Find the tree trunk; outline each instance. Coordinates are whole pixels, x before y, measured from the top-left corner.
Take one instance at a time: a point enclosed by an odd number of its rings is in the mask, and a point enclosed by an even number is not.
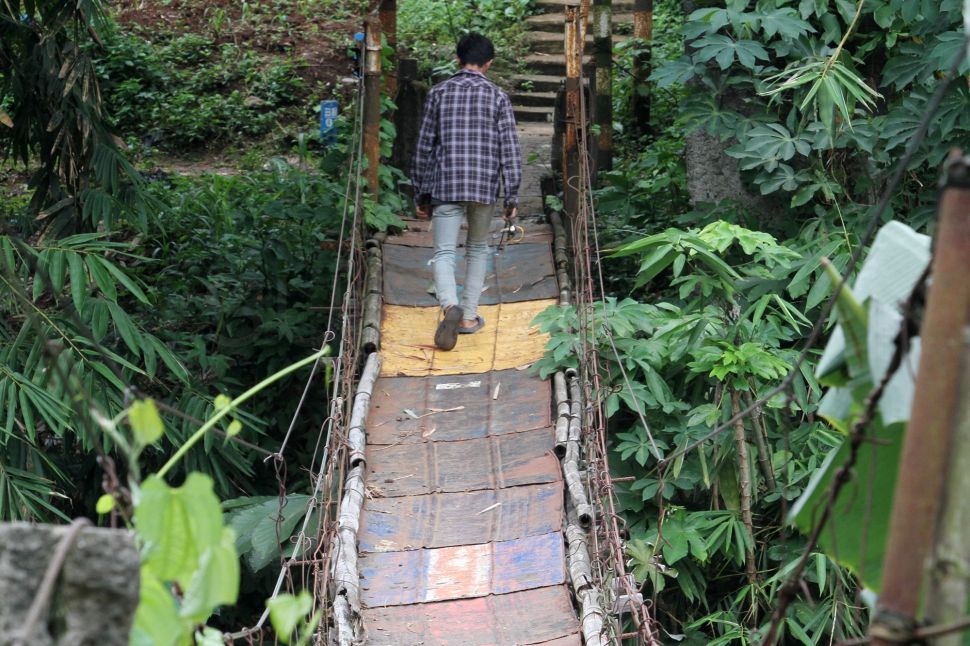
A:
[[[742,518],[750,540],[750,546],[746,552],[746,569],[748,582],[753,585],[757,583],[757,573],[754,550],[754,530],[751,510],[752,496],[752,490],[747,443],[743,419],[738,419],[734,425],[739,484],[740,502],[740,507]],[[740,395],[738,391],[731,389],[731,395],[732,415],[736,416],[740,410]]]

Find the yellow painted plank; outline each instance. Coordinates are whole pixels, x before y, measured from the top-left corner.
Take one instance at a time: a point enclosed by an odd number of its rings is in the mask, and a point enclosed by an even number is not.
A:
[[[541,358],[548,338],[547,334],[541,333],[530,324],[537,314],[556,303],[555,299],[479,306],[479,312],[486,320],[486,326],[476,334],[459,336],[455,350],[443,351],[434,348],[433,337],[440,315],[440,308],[384,305],[381,341],[383,359],[382,376],[418,376],[460,374],[476,374],[490,371],[523,367]]]

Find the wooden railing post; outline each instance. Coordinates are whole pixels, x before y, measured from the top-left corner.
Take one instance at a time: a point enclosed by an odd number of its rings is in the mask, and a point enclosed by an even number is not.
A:
[[[379,191],[380,137],[381,101],[381,24],[378,15],[372,12],[367,17],[365,23],[365,39],[363,127],[363,145],[364,155],[367,161],[366,177],[368,189],[373,199],[377,199]]]
[[[642,42],[637,46],[643,50],[633,58],[633,80],[634,86],[631,98],[631,107],[633,115],[633,124],[635,131],[641,135],[650,133],[650,104],[651,100],[647,78],[650,74],[653,25],[653,0],[634,0],[634,38]]]
[[[578,138],[579,134],[582,49],[581,31],[578,18],[580,14],[575,6],[567,6],[565,10],[565,61],[566,65],[565,94],[565,127],[563,141],[563,204],[567,222],[572,223],[577,216],[579,201],[579,155]]]
[[[930,600],[938,602],[941,591],[922,586],[939,526],[945,530],[954,519],[963,524],[948,530],[959,532],[964,554],[970,529],[960,518],[970,510],[952,510],[953,505],[963,506],[967,491],[952,489],[970,470],[970,463],[962,462],[970,453],[970,364],[970,281],[966,280],[970,272],[970,162],[957,153],[949,162],[939,206],[940,216],[925,314],[921,329],[921,351],[912,410],[902,449],[886,551],[884,557],[882,590],[870,630],[871,644],[878,646],[908,642],[913,638],[922,591],[926,594],[926,615],[935,622],[965,616],[967,572],[960,573],[964,599],[953,617],[950,608],[934,608]]]
[[[379,13],[382,34],[386,43],[391,50],[390,63],[384,71],[384,86],[386,94],[392,98],[396,96],[398,84],[397,55],[397,0],[380,0]]]
[[[595,69],[595,118],[599,131],[597,138],[597,170],[610,170],[612,166],[613,139],[612,124],[613,119],[612,110],[612,21],[611,0],[593,0],[593,45]]]

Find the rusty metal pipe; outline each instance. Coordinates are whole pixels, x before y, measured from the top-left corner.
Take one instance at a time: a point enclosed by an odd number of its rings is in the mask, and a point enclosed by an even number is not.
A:
[[[956,422],[961,381],[970,377],[962,361],[965,329],[970,325],[970,205],[970,185],[964,181],[970,174],[966,157],[949,165],[939,206],[940,217],[925,316],[921,329],[922,350],[917,375],[913,406],[902,450],[887,547],[884,557],[884,578],[878,606],[870,629],[871,645],[884,646],[907,639],[915,625],[924,573],[938,521],[953,427]]]

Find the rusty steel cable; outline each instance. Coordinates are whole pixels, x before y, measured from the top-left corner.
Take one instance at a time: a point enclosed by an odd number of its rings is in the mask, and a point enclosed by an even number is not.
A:
[[[344,444],[333,430],[342,428],[343,408],[353,387],[353,371],[344,369],[353,364],[356,350],[351,327],[352,312],[346,310],[359,279],[359,268],[356,259],[362,210],[362,92],[362,83],[359,79],[356,90],[357,108],[351,134],[349,172],[345,188],[344,201],[327,326],[322,342],[326,343],[336,338],[333,328],[337,289],[340,273],[344,237],[349,231],[350,243],[346,261],[346,288],[343,293],[340,336],[341,350],[331,360],[333,366],[329,415],[322,423],[309,468],[309,475],[314,485],[300,529],[295,536],[289,558],[281,556],[282,564],[270,598],[276,598],[290,579],[290,567],[308,563],[297,558],[312,540],[307,535],[314,508],[318,510],[318,531],[315,537],[320,547],[328,527],[329,512],[334,495],[334,473]],[[279,461],[298,418],[317,369],[321,363],[318,359],[314,364],[282,445],[270,458]],[[269,616],[268,607],[254,625],[228,635],[229,640],[248,639],[262,630]],[[314,572],[327,572],[327,550],[316,550],[312,560]],[[285,482],[279,482],[280,496],[285,496]],[[353,200],[348,199],[353,191]],[[337,470],[342,473],[342,464]]]
[[[622,519],[617,512],[615,502],[616,493],[609,469],[605,411],[603,405],[602,368],[596,342],[599,329],[596,319],[596,305],[605,304],[602,274],[598,261],[598,242],[595,212],[592,196],[592,176],[588,144],[586,96],[580,81],[578,95],[578,109],[570,125],[576,132],[579,177],[564,176],[564,182],[576,182],[570,187],[578,191],[576,218],[572,227],[573,247],[576,251],[576,306],[578,314],[581,381],[584,393],[583,422],[586,430],[584,443],[591,496],[600,517],[599,532],[593,531],[594,557],[600,590],[616,607],[620,597],[626,597],[639,641],[644,644],[659,644],[654,629],[654,620],[644,603],[637,587],[627,574],[620,524]],[[585,18],[588,13],[588,0],[584,1],[575,19],[580,23],[572,31],[576,38],[581,61]],[[628,636],[617,628],[612,638],[618,643]],[[594,273],[591,257],[593,248],[597,256],[597,267]],[[600,294],[597,298],[594,275],[599,274]],[[642,412],[637,408],[646,430],[650,433]],[[631,388],[630,380],[623,371],[626,387]],[[652,446],[660,457],[655,442]],[[623,608],[617,608],[621,617]]]

